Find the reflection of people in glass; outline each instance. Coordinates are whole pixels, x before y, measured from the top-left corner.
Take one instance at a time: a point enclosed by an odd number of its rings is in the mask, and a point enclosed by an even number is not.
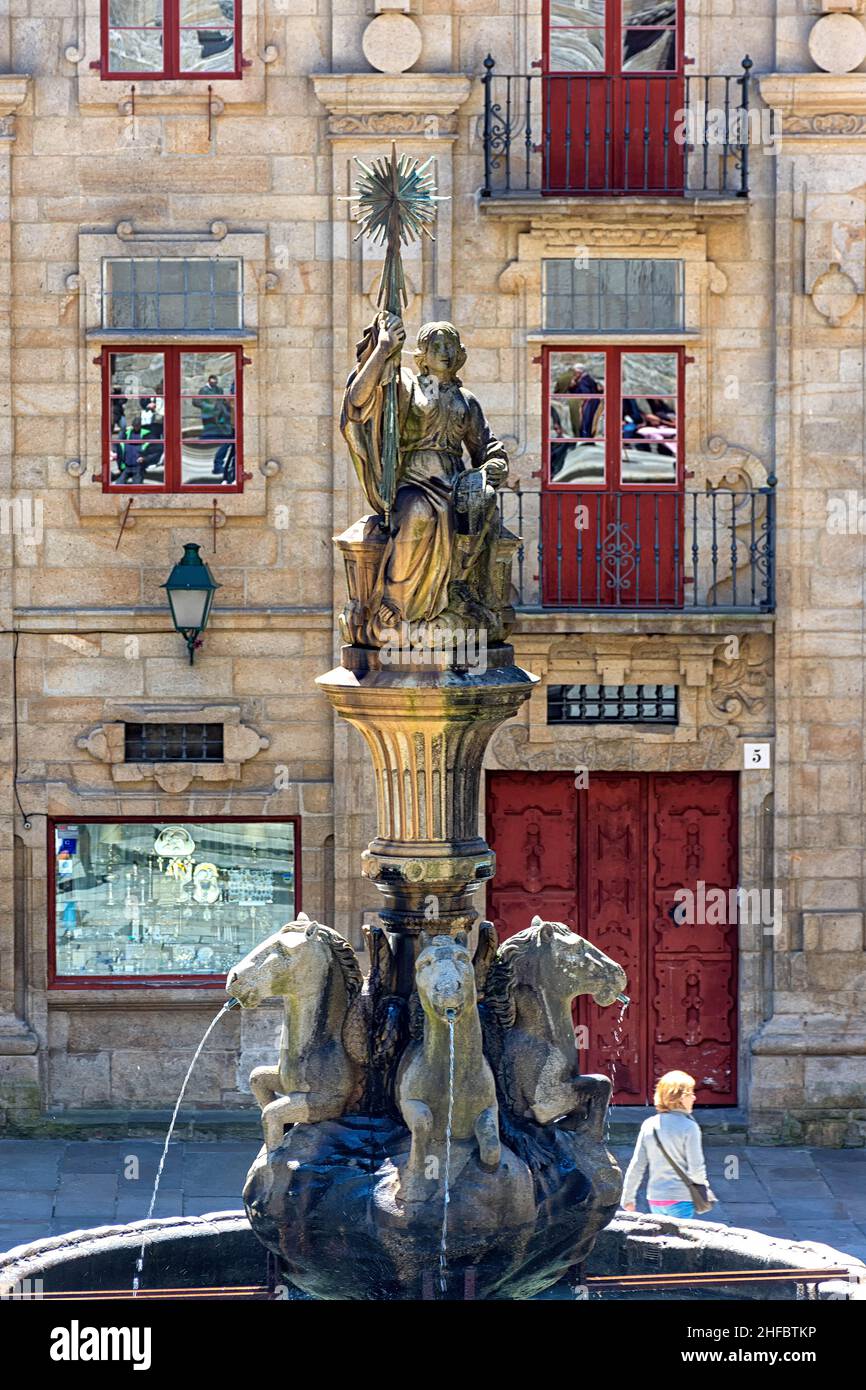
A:
[[[590,439],[599,435],[603,422],[602,403],[603,387],[582,363],[578,362],[557,377],[554,383],[555,395],[569,395],[569,402],[557,401],[551,406],[551,435],[559,439]],[[571,447],[569,442],[551,444],[551,475],[555,476],[560,470]],[[590,396],[589,400],[579,401],[577,396]]]
[[[117,481],[124,485],[139,485],[145,482],[147,469],[158,465],[162,460],[164,448],[164,415],[161,401],[156,397],[140,397],[138,404],[138,411],[130,414],[129,401],[125,401],[120,431],[123,442],[116,444],[115,450],[120,472]]]
[[[233,441],[234,436],[231,407],[219,384],[218,376],[211,372],[199,395],[192,399],[193,407],[200,412],[202,424],[201,440],[226,440]],[[213,475],[226,479],[229,468],[233,464],[228,455],[233,454],[232,443],[222,443],[216,452],[213,463]],[[232,382],[232,395],[234,387]]]
[[[654,452],[672,455],[673,450],[662,441],[676,437],[676,416],[670,402],[659,398],[644,398],[647,409],[642,409],[635,398],[624,398],[623,403],[623,440],[647,440],[657,444],[658,448],[652,448],[646,444],[636,444],[635,447],[646,452]]]
[[[199,45],[202,63],[230,50],[234,43],[234,29],[227,31],[198,29],[196,35]],[[234,20],[234,7],[233,0],[219,0],[219,9],[226,20],[233,24]]]

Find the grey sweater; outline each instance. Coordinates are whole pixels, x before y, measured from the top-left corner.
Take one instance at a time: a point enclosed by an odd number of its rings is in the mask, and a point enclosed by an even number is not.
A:
[[[652,1116],[642,1123],[634,1153],[625,1175],[622,1202],[623,1206],[634,1203],[645,1172],[649,1165],[647,1198],[656,1201],[675,1202],[692,1200],[689,1190],[676,1174],[659,1148],[653,1136],[657,1128],[662,1143],[667,1151],[683,1171],[695,1182],[706,1184],[707,1180],[700,1127],[697,1122],[684,1112],[672,1111]]]

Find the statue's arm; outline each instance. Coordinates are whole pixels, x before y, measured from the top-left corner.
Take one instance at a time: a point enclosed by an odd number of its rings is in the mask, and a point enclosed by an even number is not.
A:
[[[377,315],[378,334],[375,346],[366,361],[350,380],[346,393],[348,401],[355,410],[363,411],[375,394],[383,379],[391,357],[398,357],[405,339],[405,329],[399,316],[386,313]]]
[[[506,482],[508,475],[508,460],[504,446],[492,432],[479,403],[475,397],[467,392],[466,396],[468,407],[468,423],[464,441],[473,468],[484,467],[488,482],[495,487],[499,487]]]

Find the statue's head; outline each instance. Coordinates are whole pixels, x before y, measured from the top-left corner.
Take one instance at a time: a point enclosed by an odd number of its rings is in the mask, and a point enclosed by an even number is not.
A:
[[[465,362],[467,354],[462,344],[458,330],[449,322],[435,321],[423,325],[419,330],[415,352],[416,365],[419,373],[426,373],[440,379],[460,384],[457,374]]]
[[[444,1020],[450,1016],[455,1019],[474,1006],[476,1001],[475,979],[466,934],[461,932],[452,938],[444,934],[430,936],[422,932],[419,944],[421,948],[416,960],[416,987],[424,1012]]]
[[[254,1007],[264,999],[282,995],[304,998],[321,994],[336,962],[346,981],[347,993],[352,997],[361,990],[361,974],[352,950],[339,934],[328,927],[312,921],[302,912],[296,918],[260,943],[229,972],[226,982],[226,993],[245,1007]]]

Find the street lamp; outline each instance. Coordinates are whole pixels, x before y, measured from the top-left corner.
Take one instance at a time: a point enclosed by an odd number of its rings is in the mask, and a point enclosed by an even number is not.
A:
[[[173,568],[167,581],[162,587],[166,590],[175,629],[185,638],[189,654],[190,665],[194,660],[194,651],[200,636],[207,626],[215,592],[219,585],[215,582],[207,565],[199,556],[199,544],[185,543],[183,557]]]

